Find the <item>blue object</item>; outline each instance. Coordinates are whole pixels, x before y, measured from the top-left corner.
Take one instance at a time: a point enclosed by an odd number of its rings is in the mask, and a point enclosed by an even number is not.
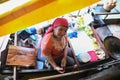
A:
[[[85,62],[83,63],[89,62],[91,58],[89,54],[87,53],[79,53],[77,57],[80,62]]]
[[[45,63],[46,57],[41,57],[41,47],[38,51],[37,58],[38,61],[41,61]]]
[[[19,31],[18,36],[22,39],[24,40],[30,37],[31,34],[30,34],[24,30],[23,31]]]
[[[39,70],[44,68],[44,63],[41,61],[37,61],[37,69],[39,69]]]
[[[30,38],[35,41],[37,40],[37,36],[35,35],[31,35]]]
[[[30,30],[32,34],[36,34],[36,28],[34,27],[32,28],[30,28]]]
[[[33,27],[29,29],[25,29],[26,33],[27,31],[28,33],[33,35],[36,34],[36,29],[37,28]]]
[[[21,30],[17,32],[18,36],[23,30]]]
[[[77,56],[78,60],[81,62],[82,62],[80,52]]]
[[[70,32],[72,33],[68,33],[68,37],[71,38],[75,37],[76,39],[78,34],[77,32]]]

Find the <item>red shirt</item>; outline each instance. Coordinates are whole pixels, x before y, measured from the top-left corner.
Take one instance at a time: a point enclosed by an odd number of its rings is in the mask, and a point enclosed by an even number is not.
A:
[[[58,58],[59,56],[63,55],[64,52],[63,52],[65,48],[68,43],[68,41],[66,37],[67,36],[63,36],[61,40],[61,41],[56,40],[53,36],[53,33],[48,33],[50,34],[45,35],[42,40],[41,42],[41,46],[42,56],[46,56],[51,55],[53,58],[54,59]]]

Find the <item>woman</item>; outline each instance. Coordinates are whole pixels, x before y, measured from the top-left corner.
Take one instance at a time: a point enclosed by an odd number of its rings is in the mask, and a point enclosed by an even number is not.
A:
[[[66,34],[67,33],[68,25],[69,25],[67,20],[64,18],[57,18],[53,23],[48,29],[48,30],[43,37],[42,41],[41,42],[41,48],[42,56],[46,56],[48,61],[54,69],[58,71],[60,73],[64,73],[65,68],[66,66],[70,66],[75,65],[75,62],[73,58],[67,55],[67,53],[71,54],[70,53],[68,50],[68,42]]]

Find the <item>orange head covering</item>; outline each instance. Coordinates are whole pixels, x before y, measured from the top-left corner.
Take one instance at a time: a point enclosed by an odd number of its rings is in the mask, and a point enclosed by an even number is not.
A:
[[[53,30],[53,29],[59,26],[68,27],[69,25],[68,21],[66,20],[68,19],[62,18],[56,18],[52,25],[48,28],[48,31],[44,34],[47,34],[54,31]]]

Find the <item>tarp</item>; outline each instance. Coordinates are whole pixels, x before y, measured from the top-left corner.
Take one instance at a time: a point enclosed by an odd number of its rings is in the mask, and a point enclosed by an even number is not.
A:
[[[1,36],[12,33],[25,28],[41,22],[47,20],[54,18],[58,16],[63,15],[76,10],[80,10],[82,8],[90,5],[98,1],[99,0],[35,0],[34,4],[25,5],[21,8],[15,9],[15,11],[9,12],[11,13],[5,16],[4,17],[0,16],[0,36]]]

